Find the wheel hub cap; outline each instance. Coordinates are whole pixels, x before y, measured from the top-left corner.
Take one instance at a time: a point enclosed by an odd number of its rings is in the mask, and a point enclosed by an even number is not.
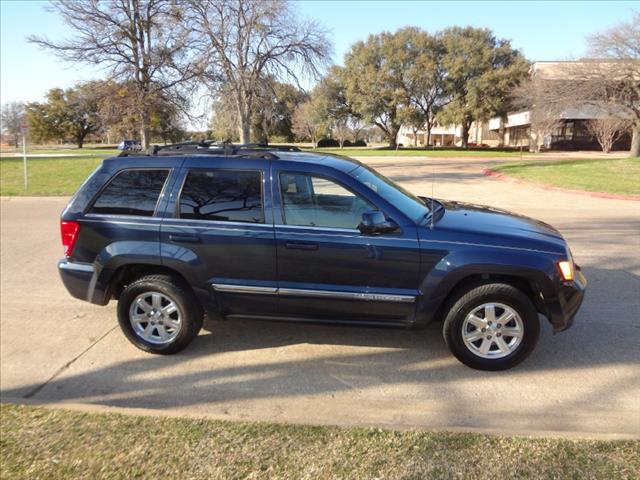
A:
[[[182,327],[181,314],[175,302],[169,297],[163,293],[150,291],[139,295],[135,298],[131,305],[129,313],[129,319],[134,331],[139,337],[148,342],[159,345],[171,343],[178,335]]]
[[[462,328],[462,337],[465,345],[473,354],[482,358],[495,359],[506,357],[515,351],[521,343],[524,333],[524,323],[516,310],[506,304],[496,303],[485,303],[471,310],[464,320]]]

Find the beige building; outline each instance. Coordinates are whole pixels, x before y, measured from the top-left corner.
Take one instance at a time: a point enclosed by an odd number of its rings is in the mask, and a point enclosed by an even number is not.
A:
[[[586,124],[589,120],[607,117],[609,114],[592,107],[578,107],[565,109],[560,115],[554,128],[542,138],[536,138],[536,133],[531,130],[531,111],[518,111],[509,113],[505,119],[495,117],[484,123],[473,122],[469,136],[469,146],[533,148],[538,144],[543,148],[561,150],[600,149],[596,139],[589,133]],[[546,79],[558,79],[567,78],[569,68],[579,62],[544,61],[532,64],[531,75],[540,76]],[[433,128],[431,133],[431,146],[462,146],[462,126],[450,125],[446,127],[438,126]],[[407,147],[416,145],[413,131],[403,125],[399,133],[398,142]],[[617,149],[628,149],[631,141],[630,135],[623,135],[613,146]],[[417,146],[425,147],[426,131],[417,131]]]

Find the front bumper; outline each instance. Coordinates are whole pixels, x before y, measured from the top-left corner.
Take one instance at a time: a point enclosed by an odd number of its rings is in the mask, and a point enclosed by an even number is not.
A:
[[[557,296],[552,298],[546,298],[545,302],[549,318],[553,326],[554,333],[568,329],[573,323],[574,318],[578,311],[583,301],[587,284],[587,281],[579,266],[576,265],[575,279],[571,282],[563,282],[557,293]]]
[[[89,291],[95,269],[92,264],[72,262],[65,258],[58,261],[58,270],[64,285],[70,294],[74,297],[82,300],[89,301]]]

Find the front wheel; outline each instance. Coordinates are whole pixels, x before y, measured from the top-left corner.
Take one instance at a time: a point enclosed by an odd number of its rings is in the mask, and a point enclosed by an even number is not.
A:
[[[460,361],[473,368],[484,370],[503,370],[513,367],[522,361],[531,353],[538,339],[540,327],[537,312],[531,301],[522,291],[508,284],[495,283],[478,286],[464,292],[452,302],[444,323],[443,334],[448,347]]]

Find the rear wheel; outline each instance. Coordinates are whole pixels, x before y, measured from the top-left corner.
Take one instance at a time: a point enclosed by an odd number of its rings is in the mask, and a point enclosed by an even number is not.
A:
[[[197,335],[202,326],[203,314],[191,290],[179,280],[168,275],[148,275],[133,282],[124,289],[120,296],[118,304],[118,318],[120,326],[127,338],[140,349],[148,352],[162,354],[172,354],[185,348]]]
[[[495,283],[477,286],[463,292],[452,302],[444,323],[443,334],[449,349],[460,361],[473,368],[485,370],[503,370],[513,367],[525,359],[531,352],[537,342],[540,327],[537,312],[531,301],[523,292],[508,284]]]

